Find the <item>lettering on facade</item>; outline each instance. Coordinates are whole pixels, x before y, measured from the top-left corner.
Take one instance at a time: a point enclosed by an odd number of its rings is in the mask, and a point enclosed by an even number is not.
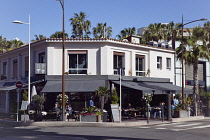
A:
[[[35,63],[35,74],[46,74],[46,63]]]

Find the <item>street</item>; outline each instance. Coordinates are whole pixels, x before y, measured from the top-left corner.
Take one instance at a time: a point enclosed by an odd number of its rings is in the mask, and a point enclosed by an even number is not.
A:
[[[121,140],[119,139],[126,140],[169,140],[167,139],[174,140],[209,140],[210,134],[210,119],[206,119],[202,120],[199,120],[187,122],[174,123],[166,124],[150,125],[146,125],[138,127],[122,128],[111,128],[105,127],[107,128],[97,127],[45,127],[41,128],[29,126],[27,127],[14,127],[0,126],[0,140],[28,140],[28,139],[32,140],[39,139],[52,140],[56,139],[57,140],[61,139],[74,140]]]

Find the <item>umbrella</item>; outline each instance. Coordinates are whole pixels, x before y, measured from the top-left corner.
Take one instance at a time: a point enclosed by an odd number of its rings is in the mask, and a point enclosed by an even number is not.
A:
[[[113,83],[112,82],[111,91],[111,95],[113,95],[113,92],[114,88],[115,88]]]
[[[32,96],[37,95],[36,87],[33,85],[32,89],[32,93],[31,97],[34,97]]]

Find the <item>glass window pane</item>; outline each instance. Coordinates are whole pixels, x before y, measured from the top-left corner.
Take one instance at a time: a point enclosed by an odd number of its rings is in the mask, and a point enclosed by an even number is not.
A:
[[[118,68],[122,68],[123,66],[123,57],[122,56],[118,56]]]
[[[117,55],[114,55],[114,60],[113,65],[114,69],[117,69],[118,68],[117,63]]]
[[[69,68],[77,68],[77,54],[69,54]]]
[[[78,54],[78,68],[87,68],[87,60],[86,62],[87,58],[86,60],[86,54]]]

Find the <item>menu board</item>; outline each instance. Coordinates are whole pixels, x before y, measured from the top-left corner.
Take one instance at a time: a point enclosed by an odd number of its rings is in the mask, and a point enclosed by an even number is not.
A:
[[[114,123],[115,122],[120,121],[120,116],[119,109],[119,105],[117,104],[111,104],[112,115]]]

